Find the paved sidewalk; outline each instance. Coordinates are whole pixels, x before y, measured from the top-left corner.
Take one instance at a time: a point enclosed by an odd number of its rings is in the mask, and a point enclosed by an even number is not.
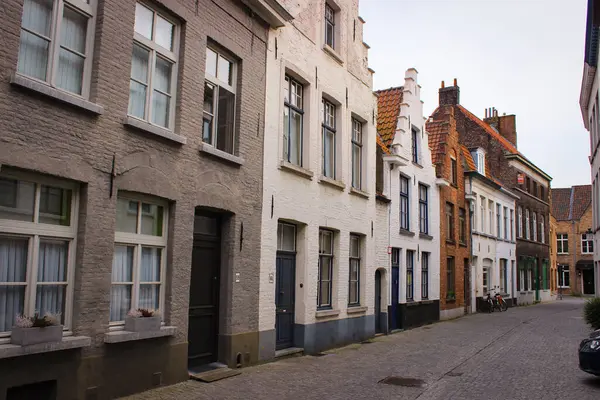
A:
[[[150,391],[127,398],[133,400],[178,399],[320,399],[401,399],[438,400],[457,399],[481,400],[553,399],[600,400],[600,378],[591,377],[579,370],[577,363],[577,347],[580,341],[589,331],[581,317],[583,299],[567,298],[561,301],[533,306],[513,308],[504,313],[478,314],[374,339],[370,344],[352,345],[321,357],[308,356],[284,360],[244,369],[242,375],[209,384],[191,381]],[[396,376],[422,379],[426,383],[423,388],[405,387],[377,383],[388,376]]]

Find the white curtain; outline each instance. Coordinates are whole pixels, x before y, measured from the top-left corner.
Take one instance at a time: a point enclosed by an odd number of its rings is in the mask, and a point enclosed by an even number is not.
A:
[[[160,268],[161,258],[161,249],[157,248],[153,248],[143,247],[140,274],[140,282],[139,301],[138,303],[140,308],[159,309],[160,288],[160,284],[145,284],[145,282],[159,282],[161,274]]]
[[[23,7],[22,29],[21,32],[21,42],[19,54],[18,68],[19,72],[45,81],[48,61],[49,41],[26,31],[34,32],[45,37],[49,37],[51,32],[53,0],[25,0]]]
[[[153,85],[154,88],[152,106],[152,122],[163,127],[168,127],[169,119],[169,113],[170,97],[165,94],[170,94],[171,73],[172,63],[159,57],[156,57],[155,71]]]
[[[132,276],[134,247],[116,245],[114,250],[112,274],[112,279],[110,311],[110,321],[123,321],[131,308],[131,296],[132,284],[113,284],[117,282],[132,282],[133,278]]]
[[[148,78],[148,69],[149,51],[134,43],[133,48],[131,74],[129,106],[129,114],[141,118],[146,118],[145,114],[146,94]]]
[[[24,313],[24,304],[25,286],[11,286],[1,285],[4,283],[25,282],[27,265],[28,239],[14,238],[0,238],[0,332],[10,331],[14,323],[16,316]]]
[[[64,12],[61,30],[61,47],[59,57],[59,64],[56,76],[58,86],[73,93],[81,94],[82,89],[83,73],[85,58],[79,54],[85,55],[86,49],[86,35],[88,18],[80,14],[68,7],[64,7]]]
[[[38,285],[36,292],[36,305],[35,310],[41,317],[47,313],[60,313],[62,322],[64,322],[66,285],[67,279],[67,272],[68,242],[59,241],[46,241],[42,240],[40,243],[38,259],[38,274],[37,279],[38,283],[45,282],[56,282],[56,285]]]

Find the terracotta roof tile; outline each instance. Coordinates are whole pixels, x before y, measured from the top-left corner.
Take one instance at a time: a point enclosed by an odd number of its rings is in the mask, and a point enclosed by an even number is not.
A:
[[[466,162],[466,170],[467,172],[476,171],[477,169],[474,161],[470,152],[466,147],[461,145],[462,152]]]
[[[377,129],[385,146],[389,147],[393,142],[397,126],[400,108],[403,98],[403,87],[395,87],[383,90],[376,91],[378,98]]]
[[[377,145],[381,148],[383,152],[387,154],[391,154],[389,147],[385,145],[379,133],[380,132],[377,132],[376,139]]]
[[[568,188],[555,188],[551,189],[552,203],[552,214],[557,221],[579,220],[590,206],[592,199],[592,189],[591,185],[581,185]]]
[[[552,188],[551,191],[552,204],[552,208],[551,212],[557,221],[564,220],[568,220],[570,214],[571,188]]]
[[[434,165],[440,162],[445,152],[446,137],[448,133],[448,123],[445,121],[430,121],[426,123],[426,130],[428,134],[429,147],[430,147],[432,154],[432,161]]]
[[[577,220],[581,219],[581,218],[590,205],[592,200],[592,185],[582,185],[580,186],[573,186],[573,196],[571,216],[572,219]]]
[[[515,146],[511,143],[498,132],[489,125],[480,119],[465,108],[461,105],[457,105],[457,108],[462,111],[464,115],[484,129],[495,139],[501,143],[505,148],[505,149],[514,154],[520,154]]]

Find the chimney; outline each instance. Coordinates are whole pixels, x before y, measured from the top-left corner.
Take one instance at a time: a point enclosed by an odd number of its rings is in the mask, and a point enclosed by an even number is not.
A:
[[[443,80],[440,90],[439,88],[439,106],[448,105],[456,105],[460,104],[459,100],[460,90],[456,79],[454,79],[454,86],[445,87],[445,84]]]
[[[517,143],[516,120],[516,115],[504,115],[499,117],[499,133],[503,136],[517,148]]]
[[[485,110],[485,115],[484,122],[491,126],[494,130],[499,131],[498,123],[498,119],[499,120],[497,111],[494,106]]]

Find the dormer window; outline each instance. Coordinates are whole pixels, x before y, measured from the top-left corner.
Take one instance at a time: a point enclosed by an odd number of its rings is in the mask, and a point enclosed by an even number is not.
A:
[[[481,175],[485,175],[485,152],[481,149],[477,149],[471,153],[475,163],[477,170],[477,172],[481,174]]]

